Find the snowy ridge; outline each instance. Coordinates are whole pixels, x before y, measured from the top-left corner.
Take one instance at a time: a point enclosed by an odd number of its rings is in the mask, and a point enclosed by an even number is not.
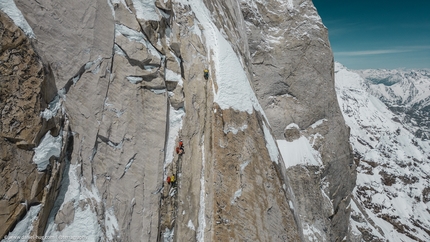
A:
[[[336,89],[340,106],[346,122],[351,128],[350,141],[353,147],[357,164],[357,185],[353,192],[352,210],[351,219],[352,233],[356,235],[363,235],[373,240],[382,239],[390,241],[430,241],[430,215],[429,211],[430,193],[429,179],[430,175],[430,145],[428,141],[420,140],[400,123],[395,121],[397,116],[379,99],[369,93],[368,86],[365,80],[358,74],[348,70],[337,62],[335,69]]]

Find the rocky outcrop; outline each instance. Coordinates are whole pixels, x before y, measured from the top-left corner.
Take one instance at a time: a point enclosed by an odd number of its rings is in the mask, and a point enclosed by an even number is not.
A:
[[[63,127],[63,146],[55,177],[55,193],[49,193],[40,203],[52,213],[38,213],[31,234],[54,236],[83,236],[89,241],[223,241],[227,240],[278,241],[305,241],[314,239],[341,240],[346,234],[347,225],[341,220],[350,214],[346,208],[353,184],[348,159],[347,132],[334,97],[332,58],[325,31],[321,23],[312,35],[297,38],[297,33],[276,36],[262,32],[279,25],[287,27],[295,24],[299,32],[303,21],[315,22],[316,14],[310,2],[296,3],[286,10],[290,15],[285,21],[265,8],[267,20],[252,23],[256,3],[232,1],[150,1],[128,0],[67,1],[55,2],[44,0],[30,2],[17,0],[16,4],[25,16],[36,37],[32,42],[45,71],[48,70],[58,90],[51,93],[55,98],[51,105],[64,110],[62,121],[54,127]],[[285,134],[290,142],[304,137],[313,138],[313,148],[321,153],[322,166],[286,166],[273,137],[280,140]],[[267,42],[273,38],[280,42],[261,50],[255,40],[260,38]],[[180,155],[174,152],[180,138],[184,142],[185,153]],[[168,184],[165,179],[173,174],[176,178],[175,184]],[[292,42],[286,50],[281,44],[281,39]],[[267,7],[282,10],[273,2],[269,1]],[[203,69],[209,69],[209,78],[203,78]],[[261,80],[264,75],[271,77],[266,85]],[[317,58],[313,56],[314,52],[330,58]],[[306,82],[315,82],[315,88],[310,89]],[[290,123],[297,123],[292,129],[284,130]],[[316,97],[322,103],[314,107]]]
[[[61,158],[47,160],[48,166],[42,169],[37,169],[32,159],[34,153],[31,149],[37,146],[48,131],[55,136],[59,136],[64,120],[59,116],[53,117],[48,120],[40,117],[41,111],[45,109],[56,94],[56,88],[49,68],[45,68],[24,32],[17,27],[8,16],[0,12],[0,86],[0,108],[1,112],[0,145],[1,149],[0,158],[1,185],[0,190],[0,208],[2,212],[0,216],[0,239],[13,228],[32,207],[44,203],[39,211],[41,224],[36,225],[36,229],[40,230],[39,234],[43,234],[44,227],[52,206],[48,201],[53,201],[57,195],[56,191],[61,179],[62,165],[54,160],[61,160]]]

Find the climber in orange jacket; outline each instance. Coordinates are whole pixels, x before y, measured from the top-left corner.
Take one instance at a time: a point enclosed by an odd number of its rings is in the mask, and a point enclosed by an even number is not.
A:
[[[178,147],[176,147],[176,153],[180,155],[184,153],[183,141],[181,140],[180,139]]]

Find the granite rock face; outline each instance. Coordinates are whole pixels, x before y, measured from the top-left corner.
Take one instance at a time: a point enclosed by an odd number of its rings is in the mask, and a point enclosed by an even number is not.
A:
[[[50,101],[55,97],[56,93],[55,83],[50,70],[44,66],[24,32],[17,27],[9,17],[0,11],[0,93],[0,108],[1,112],[0,121],[0,145],[1,149],[0,156],[1,193],[0,208],[2,212],[0,216],[0,237],[4,236],[10,230],[14,228],[19,221],[31,207],[43,204],[39,211],[40,217],[43,223],[34,227],[42,235],[46,223],[46,219],[53,205],[49,201],[45,202],[48,198],[52,201],[56,199],[57,194],[56,190],[59,186],[64,165],[58,162],[63,159],[62,155],[55,158],[46,157],[47,168],[37,169],[33,161],[33,148],[37,146],[45,136],[48,131],[55,136],[60,136],[62,128],[66,126],[64,118],[60,115],[52,117],[48,120],[40,117],[40,113],[49,106]],[[67,146],[60,144],[60,149]]]
[[[241,8],[245,19],[252,65],[253,81],[256,93],[262,106],[265,111],[276,139],[293,142],[303,136],[308,138],[314,149],[319,151],[322,163],[320,167],[310,166],[293,166],[287,169],[287,174],[293,182],[293,190],[299,202],[296,208],[301,216],[302,229],[308,230],[308,240],[326,241],[340,241],[347,235],[348,224],[343,222],[349,218],[350,210],[346,209],[351,199],[350,195],[355,185],[356,174],[352,159],[352,151],[349,144],[349,131],[344,122],[336,97],[334,85],[334,68],[333,57],[328,38],[328,32],[311,1],[307,0],[279,1],[265,1],[241,0]],[[291,157],[283,158],[287,165]]]
[[[16,4],[33,30],[35,39],[22,38],[33,46],[25,52],[36,53],[38,67],[44,75],[35,87],[25,89],[39,96],[31,105],[33,132],[7,134],[13,129],[1,130],[15,146],[2,148],[11,160],[23,155],[29,162],[34,154],[29,148],[40,147],[39,141],[49,129],[53,135],[63,134],[60,156],[51,163],[56,175],[50,175],[51,189],[38,203],[43,206],[32,221],[33,227],[28,234],[54,236],[83,236],[89,241],[243,241],[308,241],[313,239],[340,240],[347,235],[349,195],[354,184],[349,159],[348,132],[341,116],[334,91],[332,57],[325,30],[310,1],[294,2],[291,9],[280,8],[277,1],[269,1],[264,6],[258,1],[150,1],[128,0],[66,1],[54,2],[49,0],[29,1],[15,0]],[[278,150],[275,139],[283,139],[285,133],[291,143],[301,137],[313,138],[313,148],[321,154],[323,165],[314,167],[303,165],[289,166]],[[310,35],[299,37],[286,31],[278,36],[263,32],[274,27],[299,29],[303,22],[317,26]],[[10,170],[24,169],[26,174],[35,170],[47,177],[48,170],[37,171],[35,163],[26,166],[14,165]],[[16,187],[11,179],[3,194],[15,193]],[[181,154],[174,152],[179,140],[183,140],[185,153]],[[55,106],[59,111],[51,119],[48,113],[38,114],[46,108],[52,111]],[[263,20],[253,20],[259,11],[267,11]],[[274,46],[260,46],[258,42],[267,42],[276,39]],[[285,127],[294,122],[299,128],[286,132]],[[166,178],[176,176],[176,182],[168,184]],[[203,69],[209,69],[209,78],[203,78]],[[273,14],[272,8],[282,11],[282,15]],[[20,104],[14,104],[10,110],[19,110]],[[18,142],[25,138],[26,144],[18,147]],[[309,88],[308,82],[314,82],[315,88]],[[13,229],[10,225],[1,236]]]

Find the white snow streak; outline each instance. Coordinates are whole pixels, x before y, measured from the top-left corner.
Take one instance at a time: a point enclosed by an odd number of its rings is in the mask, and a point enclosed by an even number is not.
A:
[[[275,141],[272,136],[269,129],[266,126],[264,122],[263,125],[263,129],[266,142],[266,147],[269,153],[271,160],[277,164],[278,164],[279,153],[278,148]]]
[[[177,110],[170,106],[169,117],[169,127],[167,144],[166,149],[166,158],[165,160],[164,169],[166,168],[168,164],[170,164],[173,160],[175,150],[176,140],[178,136],[179,132],[179,131],[182,127],[183,118],[185,114],[184,109],[181,108]],[[164,177],[167,177],[167,173],[165,171]]]
[[[111,207],[107,209],[105,215],[105,224],[106,234],[107,238],[111,241],[114,239],[114,235],[119,231],[119,227],[118,222],[115,216],[113,207]]]
[[[198,216],[198,225],[196,238],[198,242],[204,242],[204,240],[205,236],[204,236],[206,224],[205,217],[205,181],[204,177],[205,161],[204,139],[204,135],[203,134],[202,141],[201,151],[202,153],[202,167],[200,183],[201,187],[200,194],[200,206]]]
[[[42,205],[40,203],[39,205],[30,207],[29,211],[27,213],[22,220],[18,222],[18,223],[13,230],[9,234],[4,237],[6,238],[2,240],[2,242],[11,241],[22,241],[18,239],[14,240],[13,238],[20,238],[28,236],[30,236],[31,230],[32,232],[33,227],[32,223],[35,221],[40,210]]]
[[[2,11],[9,16],[18,27],[21,28],[26,35],[31,38],[36,38],[36,37],[32,29],[24,17],[22,13],[17,7],[14,1],[12,0],[0,0],[0,10]]]

